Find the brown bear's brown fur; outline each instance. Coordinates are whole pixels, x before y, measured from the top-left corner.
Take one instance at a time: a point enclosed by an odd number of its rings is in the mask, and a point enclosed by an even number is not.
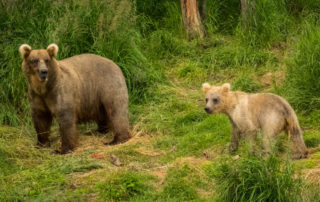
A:
[[[116,144],[124,142],[130,138],[128,116],[128,95],[126,83],[120,68],[110,60],[93,54],[84,54],[75,56],[59,61],[55,60],[58,50],[58,46],[54,44],[49,45],[47,49],[37,50],[32,50],[29,45],[24,44],[19,49],[21,55],[23,59],[22,68],[28,82],[28,95],[32,112],[32,117],[37,134],[39,144],[45,146],[49,146],[49,132],[53,117],[55,117],[59,125],[62,142],[61,153],[65,153],[75,148],[77,143],[77,131],[76,124],[83,122],[93,121],[97,122],[99,131],[104,132],[106,131],[110,122],[115,134],[114,140],[109,144]]]

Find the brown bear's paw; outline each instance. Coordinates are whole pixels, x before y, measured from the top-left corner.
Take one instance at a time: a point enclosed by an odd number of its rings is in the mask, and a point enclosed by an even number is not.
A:
[[[130,135],[124,135],[120,136],[115,136],[113,140],[114,141],[112,141],[108,143],[103,143],[106,145],[115,145],[127,142],[131,137]]]
[[[37,143],[36,148],[41,148],[45,147],[47,147],[45,148],[50,147],[50,142],[48,141],[44,142],[41,142],[43,143],[39,142]]]
[[[65,150],[57,149],[55,150],[50,153],[55,154],[61,155],[66,154],[73,152],[71,151],[73,150]]]

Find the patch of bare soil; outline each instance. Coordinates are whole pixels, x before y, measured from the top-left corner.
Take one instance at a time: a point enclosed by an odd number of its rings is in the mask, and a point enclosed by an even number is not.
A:
[[[305,179],[314,184],[319,186],[320,188],[320,163],[317,168],[309,169],[304,170],[302,175],[304,179]]]
[[[260,79],[261,82],[266,86],[271,86],[274,82],[277,85],[279,85],[284,81],[285,77],[283,73],[284,72],[277,71],[275,72],[269,72],[263,75]]]
[[[198,167],[202,165],[207,162],[209,161],[205,158],[197,158],[190,156],[192,157],[185,157],[177,158],[174,162],[173,164],[179,167],[179,166],[187,164],[193,167],[196,166]]]
[[[164,183],[165,179],[167,175],[167,171],[169,167],[170,166],[159,166],[161,167],[157,167],[150,170],[147,172],[150,174],[157,177],[158,181],[155,186],[156,189],[160,189]]]

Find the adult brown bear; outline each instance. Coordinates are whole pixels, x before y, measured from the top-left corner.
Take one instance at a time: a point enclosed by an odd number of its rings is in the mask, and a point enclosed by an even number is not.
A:
[[[66,153],[76,147],[78,134],[76,126],[77,123],[92,121],[97,122],[99,132],[106,132],[110,122],[114,132],[114,139],[110,144],[116,144],[125,142],[130,138],[128,116],[128,92],[124,77],[119,67],[112,61],[103,57],[91,54],[84,54],[75,56],[59,61],[55,59],[59,47],[55,44],[48,45],[47,49],[36,50],[32,50],[28,44],[22,44],[19,49],[21,55],[23,59],[22,68],[28,82],[28,95],[31,107],[33,123],[37,133],[38,143],[43,146],[50,146],[48,138],[53,117],[55,117],[59,125],[62,145],[59,152]]]

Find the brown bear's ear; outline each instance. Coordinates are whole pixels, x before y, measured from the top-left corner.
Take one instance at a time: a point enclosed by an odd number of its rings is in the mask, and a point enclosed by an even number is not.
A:
[[[226,83],[221,86],[223,92],[229,92],[231,87],[229,83]]]
[[[203,83],[202,85],[202,89],[205,94],[206,94],[211,87],[209,83]]]
[[[47,48],[48,53],[50,57],[56,57],[58,52],[58,46],[57,45],[53,43],[54,44],[50,44]]]
[[[24,59],[29,56],[30,53],[32,49],[31,48],[28,44],[24,44],[20,46],[19,49],[20,54],[22,58],[23,59]]]

